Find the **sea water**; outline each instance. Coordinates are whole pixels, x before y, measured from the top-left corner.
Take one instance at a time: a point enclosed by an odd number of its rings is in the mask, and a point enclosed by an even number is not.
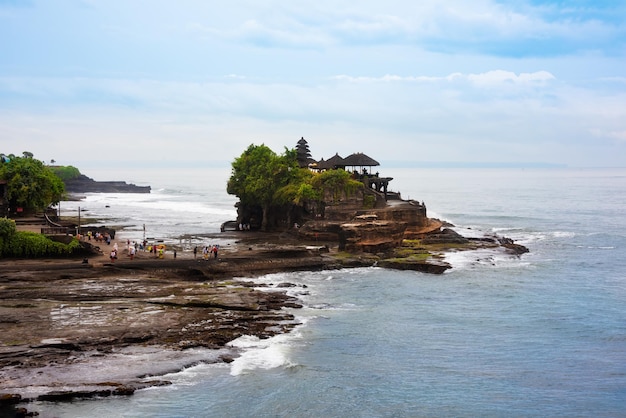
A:
[[[137,391],[134,396],[61,403],[29,403],[28,408],[44,417],[432,417],[626,416],[626,169],[392,169],[380,174],[394,178],[390,188],[427,205],[429,216],[451,221],[463,235],[500,234],[528,247],[531,252],[518,257],[491,251],[452,253],[447,258],[455,267],[442,275],[372,268],[274,274],[253,279],[271,286],[285,281],[307,286],[293,291],[305,308],[292,310],[301,324],[293,332],[262,340],[247,335],[229,344],[240,355],[232,364],[201,362],[161,377],[173,385]],[[79,204],[87,217],[109,216],[112,224],[127,226],[126,235],[140,239],[145,224],[149,235],[176,242],[183,233],[203,241],[202,233],[216,233],[221,222],[235,218],[234,199],[225,192],[229,169],[85,172],[99,180],[125,180],[154,187],[150,195],[89,195],[81,202],[62,202],[62,210],[76,211]]]

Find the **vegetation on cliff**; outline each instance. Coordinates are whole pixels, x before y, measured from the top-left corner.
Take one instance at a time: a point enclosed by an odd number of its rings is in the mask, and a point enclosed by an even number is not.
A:
[[[354,193],[363,188],[363,183],[352,179],[351,174],[343,170],[328,170],[321,173],[316,173],[299,165],[296,150],[286,148],[283,154],[277,154],[265,145],[256,145],[252,144],[237,158],[232,163],[232,173],[227,185],[227,192],[239,198],[238,211],[238,222],[246,224],[258,224],[261,230],[273,229],[281,226],[288,227],[295,222],[300,223],[321,213],[325,205],[339,200]]]
[[[22,212],[33,212],[43,210],[52,204],[58,203],[63,196],[65,189],[63,181],[47,166],[42,162],[34,158],[32,153],[24,152],[22,157],[12,155],[6,156],[2,154],[0,165],[0,179],[6,181],[6,198],[11,209],[22,208]]]
[[[82,175],[79,169],[73,166],[69,165],[70,166],[50,166],[50,169],[64,182],[78,178]]]

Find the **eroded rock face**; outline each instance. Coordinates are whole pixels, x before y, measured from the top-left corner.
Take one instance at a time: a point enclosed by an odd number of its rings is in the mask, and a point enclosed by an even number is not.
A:
[[[361,252],[377,253],[387,251],[400,245],[403,239],[407,238],[407,232],[414,234],[428,226],[431,222],[426,215],[426,209],[424,205],[411,201],[396,201],[384,208],[365,210],[357,210],[352,206],[335,206],[332,211],[327,209],[327,214],[332,213],[332,219],[308,221],[299,231],[299,237],[304,240],[310,240],[331,241],[339,243],[339,249],[352,252]]]
[[[383,252],[401,245],[406,227],[406,223],[391,221],[362,221],[360,222],[345,223],[341,225],[339,236],[339,249],[351,252],[358,252],[360,251],[374,253]]]
[[[325,242],[323,241],[337,242],[339,239],[339,235],[343,222],[339,221],[309,221],[298,230],[298,238],[304,241],[318,241]]]
[[[397,206],[391,206],[387,208],[374,210],[372,211],[378,220],[385,221],[405,223],[407,226],[414,227],[424,227],[428,225],[428,220],[425,206],[417,204],[412,204],[409,202],[404,202]]]

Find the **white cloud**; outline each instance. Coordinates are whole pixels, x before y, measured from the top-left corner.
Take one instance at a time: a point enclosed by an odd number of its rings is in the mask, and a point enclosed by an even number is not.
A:
[[[474,84],[478,86],[497,86],[509,83],[526,85],[533,84],[544,84],[556,78],[548,71],[539,71],[532,73],[521,73],[517,74],[510,71],[498,70],[494,70],[480,74],[471,74],[467,75],[467,79]]]
[[[223,3],[187,1],[184,7],[164,0],[147,3],[112,0],[89,0],[89,6],[79,9],[37,1],[29,11],[11,10],[11,20],[0,15],[0,41],[4,59],[0,65],[0,138],[40,154],[35,147],[53,152],[61,147],[78,156],[94,153],[87,138],[99,146],[129,151],[119,158],[168,159],[200,158],[230,160],[252,142],[266,142],[278,151],[303,136],[310,139],[315,156],[329,156],[342,151],[341,143],[358,144],[360,151],[391,159],[451,160],[557,159],[571,163],[584,162],[608,144],[623,148],[626,114],[626,75],[623,64],[623,20],[617,16],[605,19],[575,11],[520,2],[468,1],[461,0],[408,2],[399,0],[354,2],[323,0],[308,3],[283,1]],[[626,164],[626,152],[613,152],[593,157],[600,162],[607,155]],[[551,144],[550,155],[544,153],[545,144]]]
[[[406,76],[392,75],[388,74],[380,77],[354,76],[342,75],[333,76],[331,79],[353,83],[405,82],[457,82],[461,80],[465,80],[479,87],[485,87],[500,86],[504,84],[516,84],[527,85],[534,84],[539,85],[556,79],[554,75],[547,71],[539,71],[531,73],[521,73],[517,74],[511,71],[499,70],[494,70],[483,73],[473,74],[452,73],[446,76],[437,77],[429,76]]]

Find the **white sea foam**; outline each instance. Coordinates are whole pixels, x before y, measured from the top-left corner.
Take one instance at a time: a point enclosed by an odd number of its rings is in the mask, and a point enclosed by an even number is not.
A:
[[[550,234],[555,238],[573,238],[577,235],[575,232],[569,231],[554,231]]]
[[[290,359],[290,353],[295,341],[301,338],[301,334],[295,330],[287,334],[280,334],[267,339],[260,339],[255,336],[245,335],[234,340],[226,345],[242,351],[240,356],[235,359],[231,364],[231,375],[235,376],[247,373],[256,369],[270,369],[280,367],[289,367],[294,365]]]
[[[605,250],[612,250],[616,248],[617,247],[611,246],[589,246],[577,245],[576,248],[594,249]]]
[[[149,381],[168,374],[168,381],[174,375],[193,365],[201,363],[213,363],[219,361],[219,356],[228,353],[228,349],[212,350],[208,349],[168,350],[161,347],[144,347],[138,346],[115,350],[110,354],[103,356],[98,352],[86,352],[76,357],[73,364],[49,365],[44,367],[20,369],[5,368],[0,374],[5,389],[21,393],[24,397],[34,397],[52,390],[73,390],[89,387],[101,382],[121,382],[141,380],[140,376]],[[71,386],[65,382],[78,382]]]
[[[478,250],[451,252],[445,254],[445,261],[452,265],[454,270],[480,268],[486,266],[501,268],[522,268],[530,266],[531,263],[523,260],[522,258],[508,254],[498,249],[482,249]]]

